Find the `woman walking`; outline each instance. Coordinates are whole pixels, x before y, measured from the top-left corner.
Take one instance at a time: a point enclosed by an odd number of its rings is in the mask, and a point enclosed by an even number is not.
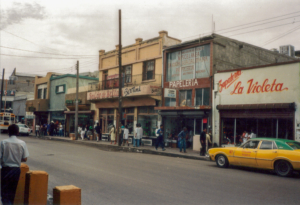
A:
[[[84,138],[86,131],[84,126],[83,125],[80,131],[81,137],[83,141],[84,139]]]
[[[114,140],[115,143],[113,144],[116,144],[116,130],[114,124],[111,129],[109,134],[111,135],[111,143],[110,143],[111,145]]]

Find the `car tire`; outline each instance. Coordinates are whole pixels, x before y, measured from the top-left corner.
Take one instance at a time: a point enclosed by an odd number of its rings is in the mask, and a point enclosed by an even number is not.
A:
[[[226,156],[221,154],[222,155],[217,155],[216,158],[216,163],[218,167],[222,168],[226,168],[230,165],[229,164],[228,160]]]
[[[293,172],[293,168],[291,164],[287,161],[283,160],[278,160],[280,161],[276,161],[274,167],[275,171],[278,176],[285,177],[291,176]]]

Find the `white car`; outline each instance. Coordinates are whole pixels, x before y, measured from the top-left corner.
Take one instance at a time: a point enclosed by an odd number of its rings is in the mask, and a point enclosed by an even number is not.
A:
[[[27,125],[23,124],[17,124],[19,128],[19,134],[22,135],[27,135],[28,136],[31,132],[31,130]]]

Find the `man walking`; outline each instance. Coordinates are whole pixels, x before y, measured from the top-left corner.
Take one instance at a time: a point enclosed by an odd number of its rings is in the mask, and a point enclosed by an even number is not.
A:
[[[206,150],[206,130],[207,132],[206,128],[204,128],[200,135],[200,139],[201,147],[200,156],[205,156]]]
[[[101,142],[101,128],[99,123],[97,123],[97,126],[95,128],[96,133],[97,137],[96,135],[97,139],[97,143],[100,139]]]
[[[35,131],[36,137],[39,136],[40,136],[40,125],[37,123],[35,127]]]
[[[20,140],[16,137],[19,133],[19,126],[13,124],[8,127],[9,139],[6,139],[0,142],[0,152],[1,168],[2,166],[1,173],[1,198],[3,205],[12,205],[15,197],[16,190],[18,183],[20,175],[20,168],[21,162],[26,162],[29,154],[25,141]]]
[[[184,149],[184,153],[186,153],[186,140],[188,132],[186,127],[184,127],[182,131],[178,134],[178,140],[180,143],[180,152],[182,152],[182,148]]]
[[[156,151],[157,149],[161,143],[162,151],[165,151],[164,145],[163,132],[163,125],[160,125],[160,129],[158,130],[156,134],[158,134],[158,136],[156,140],[156,147],[155,145]]]

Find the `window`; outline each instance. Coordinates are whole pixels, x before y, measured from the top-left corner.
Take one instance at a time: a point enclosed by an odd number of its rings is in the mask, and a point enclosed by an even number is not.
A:
[[[260,144],[260,149],[268,149],[266,150],[270,149],[273,149],[273,142],[271,141],[262,141],[261,146]]]
[[[171,107],[175,107],[176,105],[176,98],[165,98],[165,106]]]
[[[129,66],[125,66],[124,68],[125,76],[125,83],[131,83],[132,81],[132,67],[130,64]]]
[[[244,144],[243,148],[245,148],[256,149],[260,141],[249,141],[245,144]]]
[[[210,97],[210,88],[203,88],[199,89],[196,89],[195,105],[197,106],[204,105],[209,105]]]
[[[107,114],[114,114],[114,109],[112,107],[111,109],[107,109]]]
[[[134,113],[134,107],[132,108],[127,108],[127,114],[130,113]]]
[[[191,103],[192,97],[192,90],[182,90],[184,91],[179,91],[179,106],[190,106],[193,104]]]
[[[153,59],[152,61],[148,61],[144,62],[143,67],[143,80],[148,80],[155,79],[155,62]]]
[[[47,93],[47,88],[44,88],[43,97],[43,99],[46,99]]]
[[[43,93],[43,89],[38,89],[38,99],[43,99],[43,94],[42,96]]]
[[[300,149],[300,143],[298,142],[286,142],[286,144],[290,146],[292,149],[297,150],[295,149]]]
[[[65,85],[59,85],[57,86],[56,87],[56,94],[65,93]]]
[[[148,113],[148,107],[139,107],[138,109],[139,113]]]

